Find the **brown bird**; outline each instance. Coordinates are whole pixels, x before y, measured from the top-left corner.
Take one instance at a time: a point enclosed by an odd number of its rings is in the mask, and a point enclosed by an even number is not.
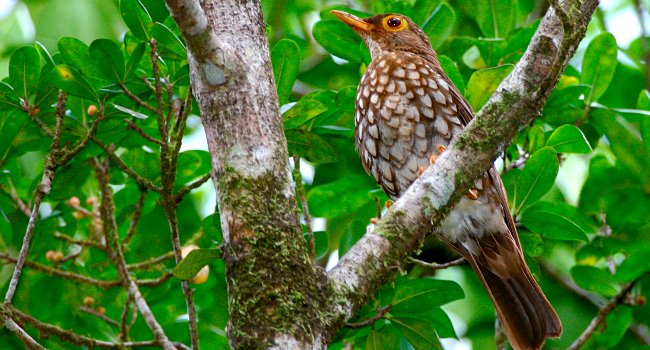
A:
[[[331,12],[359,34],[369,48],[372,59],[359,84],[355,108],[355,141],[364,167],[392,199],[397,199],[451,141],[473,117],[472,109],[441,68],[437,56],[424,32],[407,17],[399,14],[383,14],[364,19],[339,11]],[[559,318],[531,274],[525,262],[513,219],[508,208],[506,192],[494,166],[475,182],[475,186],[456,205],[436,231],[437,236],[459,252],[471,265],[490,295],[510,342],[515,349],[540,349],[546,337],[558,337],[562,330]]]

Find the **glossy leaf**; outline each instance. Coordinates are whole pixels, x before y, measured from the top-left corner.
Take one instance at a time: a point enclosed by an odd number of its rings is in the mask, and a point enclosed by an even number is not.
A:
[[[282,115],[285,130],[294,129],[304,124],[318,115],[326,111],[327,107],[317,100],[307,99],[302,99],[294,105]]]
[[[55,86],[60,89],[72,95],[88,99],[94,101],[98,101],[98,96],[96,92],[84,78],[75,68],[65,65],[57,65],[52,72],[52,78]]]
[[[151,36],[156,39],[159,48],[163,48],[168,50],[175,55],[174,59],[179,59],[183,60],[187,58],[187,54],[185,46],[182,42],[168,27],[161,23],[156,23],[151,27],[150,32]]]
[[[63,37],[58,41],[57,46],[61,55],[63,56],[65,63],[73,67],[90,80],[102,79],[103,73],[99,66],[99,64],[94,62],[90,55],[88,46],[78,39],[69,37]],[[99,87],[99,85],[93,83],[93,87]]]
[[[582,66],[582,83],[592,86],[591,92],[586,98],[587,102],[596,101],[601,97],[607,89],[614,76],[617,63],[617,54],[618,48],[616,40],[612,34],[606,32],[595,37],[590,43],[586,50]]]
[[[627,332],[633,320],[633,309],[625,305],[617,306],[610,314],[608,314],[603,323],[602,331],[600,333],[596,333],[595,338],[599,344],[608,349],[615,349]]]
[[[455,16],[454,10],[446,3],[442,2],[438,6],[422,28],[423,30],[430,40],[432,47],[436,50],[446,40],[454,28]]]
[[[546,146],[553,147],[557,153],[571,153],[586,154],[590,153],[592,149],[581,130],[575,126],[571,125],[564,125],[552,131],[553,132],[546,143]]]
[[[515,213],[519,213],[526,205],[530,205],[534,203],[550,190],[554,183],[559,169],[559,164],[555,150],[549,147],[545,147],[534,153],[527,162],[517,182],[514,199]]]
[[[473,14],[479,27],[484,35],[489,38],[507,38],[509,33],[514,28],[517,11],[517,0],[476,0],[473,5]]]
[[[544,252],[544,243],[542,238],[538,234],[525,230],[520,229],[518,233],[520,242],[523,249],[525,253],[533,257],[541,256]]]
[[[125,23],[133,35],[137,38],[148,43],[150,37],[149,32],[149,27],[152,22],[151,18],[147,12],[141,7],[138,0],[120,0],[120,12]]]
[[[630,282],[638,278],[644,274],[650,272],[650,264],[648,264],[648,258],[650,255],[650,246],[640,246],[639,249],[629,254],[627,258],[623,262],[618,269],[616,275],[621,281]]]
[[[585,290],[597,293],[604,296],[609,297],[614,296],[620,286],[614,277],[609,273],[601,269],[592,266],[576,265],[571,270],[571,275],[573,279],[579,287]]]
[[[390,318],[391,323],[399,330],[413,347],[417,350],[426,350],[443,349],[437,334],[431,325],[431,324],[423,320],[412,318]]]
[[[315,40],[326,50],[335,56],[354,62],[361,62],[361,56],[358,50],[359,44],[361,40],[357,34],[345,24],[339,21],[328,20],[318,22],[314,25],[312,34]]]
[[[222,231],[221,226],[220,216],[218,211],[215,211],[215,213],[209,215],[203,219],[202,223],[202,227],[204,232],[206,236],[213,240],[218,244],[222,243],[223,239],[223,235]]]
[[[622,163],[631,173],[635,175],[642,184],[646,192],[650,192],[650,160],[650,153],[638,136],[629,131],[628,123],[621,117],[610,111],[604,110],[592,112],[592,118],[597,127],[606,135],[610,143],[610,147],[616,156],[618,161]]]
[[[395,312],[412,313],[417,313],[426,311],[421,305],[432,305],[439,306],[464,297],[464,293],[458,284],[452,281],[421,278],[410,280],[403,279],[396,282],[394,296],[391,302],[393,306],[391,310]]]
[[[588,241],[587,233],[594,233],[587,220],[578,215],[577,209],[566,204],[543,202],[538,202],[522,212],[520,221],[528,229],[546,238],[562,240],[575,240]]]
[[[9,64],[9,82],[20,96],[26,99],[34,93],[38,82],[40,69],[40,56],[37,50],[31,46],[25,46],[16,50],[11,56]]]
[[[341,178],[337,181],[312,188],[308,195],[308,204],[312,215],[326,217],[333,217],[344,214],[355,212],[365,205],[374,202],[367,188],[360,187],[359,183],[363,181],[361,177],[366,175],[359,175],[355,176],[350,176]],[[334,201],[338,205],[331,205]]]
[[[290,155],[297,155],[306,160],[315,164],[319,164],[335,162],[337,159],[336,151],[321,137],[313,133],[297,130],[286,130],[285,134],[287,139],[288,147]]]
[[[366,343],[365,350],[391,350],[400,348],[400,340],[401,336],[399,332],[395,331],[390,331],[393,327],[383,327],[382,329],[378,330],[373,327],[368,335],[366,339]]]
[[[211,262],[220,258],[221,258],[221,254],[220,250],[215,248],[216,249],[197,249],[190,251],[188,255],[174,268],[172,272],[175,277],[182,280],[188,280],[192,278],[205,266]]]
[[[300,62],[300,51],[298,46],[293,40],[283,39],[276,44],[271,52],[271,57],[273,68],[273,72],[275,79],[276,88],[277,88],[280,105],[284,105],[288,102],[293,86],[298,75]]]
[[[124,57],[119,47],[113,41],[106,39],[98,39],[92,42],[89,48],[90,56],[96,63],[102,71],[105,78],[113,82],[123,82],[125,75],[125,64]]]
[[[506,65],[492,68],[488,68],[476,71],[471,76],[466,88],[465,95],[472,108],[476,111],[479,111],[480,109],[494,92],[503,79],[512,71],[513,67],[512,65]]]

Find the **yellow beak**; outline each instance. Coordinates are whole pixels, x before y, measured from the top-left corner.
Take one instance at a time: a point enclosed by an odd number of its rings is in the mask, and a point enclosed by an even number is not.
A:
[[[353,29],[361,31],[366,32],[370,31],[372,25],[366,22],[362,19],[358,17],[348,13],[341,11],[335,10],[329,11]]]

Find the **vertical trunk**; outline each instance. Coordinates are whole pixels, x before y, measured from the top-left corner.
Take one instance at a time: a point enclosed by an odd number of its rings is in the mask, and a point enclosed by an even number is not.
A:
[[[192,88],[200,107],[213,165],[212,175],[216,188],[224,238],[223,252],[228,286],[230,319],[227,331],[233,348],[249,349],[266,348],[308,348],[324,346],[318,336],[324,328],[322,315],[329,290],[325,273],[312,266],[303,238],[288,159],[287,150],[272,72],[264,22],[258,1],[202,1],[207,23],[194,22],[195,30],[183,31],[189,46]],[[167,0],[175,20],[183,22],[185,11],[193,11],[187,0],[181,7],[177,2]],[[192,46],[197,42],[203,43],[203,47]],[[194,1],[195,9],[200,10],[198,2]]]

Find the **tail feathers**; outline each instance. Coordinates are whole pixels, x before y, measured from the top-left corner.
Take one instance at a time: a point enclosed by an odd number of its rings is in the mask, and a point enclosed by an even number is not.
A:
[[[540,349],[546,337],[559,337],[562,331],[562,327],[559,318],[531,274],[524,260],[519,246],[510,233],[486,235],[468,244],[453,244],[470,263],[486,288],[493,302],[504,327],[506,333],[514,349]]]

